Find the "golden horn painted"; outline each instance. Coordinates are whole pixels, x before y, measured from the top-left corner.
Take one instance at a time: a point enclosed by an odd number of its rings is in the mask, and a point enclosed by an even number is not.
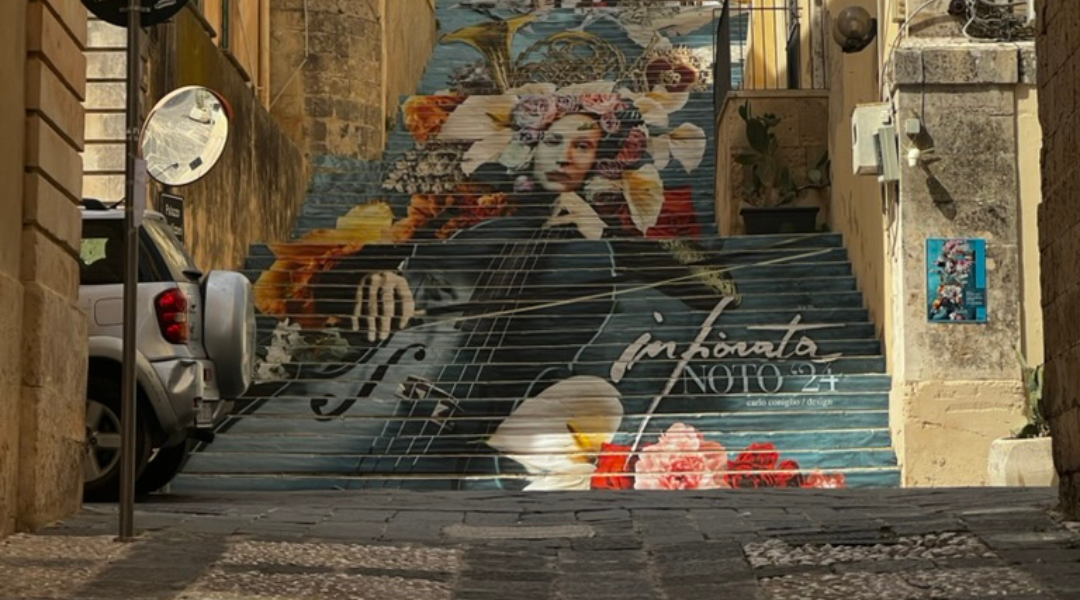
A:
[[[445,35],[441,39],[442,43],[458,42],[467,44],[477,49],[486,59],[494,81],[502,93],[509,89],[512,78],[512,43],[517,31],[538,18],[531,13],[503,21],[493,21],[465,27]]]

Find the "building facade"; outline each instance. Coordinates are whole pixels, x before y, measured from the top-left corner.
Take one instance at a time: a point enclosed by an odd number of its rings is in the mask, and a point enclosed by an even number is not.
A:
[[[1074,517],[1080,515],[1080,393],[1074,386],[1079,382],[1075,363],[1080,337],[1073,312],[1080,303],[1078,287],[1077,248],[1080,236],[1075,226],[1080,220],[1075,208],[1080,202],[1080,170],[1075,163],[1076,145],[1080,140],[1080,111],[1074,99],[1080,86],[1077,68],[1080,63],[1080,40],[1073,35],[1080,20],[1080,6],[1066,0],[1038,0],[1036,4],[1040,26],[1037,31],[1038,62],[1039,115],[1044,127],[1044,148],[1041,156],[1044,200],[1039,212],[1043,272],[1042,291],[1047,334],[1045,347],[1046,357],[1045,389],[1046,411],[1052,430],[1055,462],[1061,478],[1060,490],[1063,507]]]
[[[0,166],[7,189],[0,202],[0,337],[0,536],[18,529],[33,529],[78,511],[81,499],[86,355],[86,318],[77,305],[78,283],[77,257],[81,233],[78,203],[81,196],[84,110],[81,103],[86,93],[86,64],[83,52],[87,38],[85,10],[78,0],[21,0],[0,5],[0,75],[9,87],[0,97],[0,120],[9,140],[0,151]]]

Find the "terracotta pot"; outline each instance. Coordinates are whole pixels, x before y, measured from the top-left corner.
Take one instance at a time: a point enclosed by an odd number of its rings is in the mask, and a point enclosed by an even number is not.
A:
[[[1058,485],[1058,477],[1053,463],[1052,450],[1052,438],[1048,437],[1022,439],[1006,438],[994,440],[991,444],[988,460],[989,485],[996,486],[1023,487],[1050,487]]]

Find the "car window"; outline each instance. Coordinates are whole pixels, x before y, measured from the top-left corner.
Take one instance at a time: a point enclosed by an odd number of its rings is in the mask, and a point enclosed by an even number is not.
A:
[[[122,221],[93,220],[83,222],[83,233],[80,251],[80,283],[84,285],[100,285],[122,283],[124,272],[124,256],[122,230]]]
[[[80,284],[85,285],[99,285],[122,284],[124,277],[124,221],[120,219],[85,219],[83,223],[82,240],[80,250]],[[139,282],[152,282],[173,281],[183,273],[174,275],[158,254],[153,251],[154,244],[144,230],[140,236]]]
[[[162,258],[177,279],[182,281],[187,279],[184,274],[185,271],[193,272],[198,270],[193,260],[182,244],[168,228],[162,220],[154,218],[149,218],[144,221],[144,229],[160,252]]]

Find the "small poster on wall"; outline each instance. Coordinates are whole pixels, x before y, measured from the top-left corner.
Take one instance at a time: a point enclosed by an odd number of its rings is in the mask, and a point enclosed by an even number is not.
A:
[[[984,239],[948,238],[929,238],[927,244],[928,321],[933,322],[987,323],[986,256],[986,243]]]

